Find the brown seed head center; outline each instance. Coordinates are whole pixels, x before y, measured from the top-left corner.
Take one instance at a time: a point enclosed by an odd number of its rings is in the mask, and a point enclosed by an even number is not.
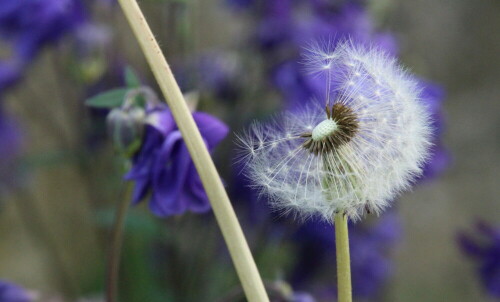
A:
[[[352,109],[345,105],[340,103],[335,103],[330,110],[327,105],[325,109],[327,120],[332,120],[336,125],[335,130],[328,133],[328,135],[313,138],[312,132],[302,134],[301,136],[307,139],[302,146],[316,155],[325,154],[334,150],[340,146],[349,142],[353,138],[359,127],[359,124],[355,114]]]

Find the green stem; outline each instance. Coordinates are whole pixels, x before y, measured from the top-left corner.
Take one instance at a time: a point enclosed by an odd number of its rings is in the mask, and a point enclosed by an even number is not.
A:
[[[335,226],[336,246],[337,268],[337,276],[338,298],[338,302],[351,302],[352,300],[351,276],[350,265],[349,239],[348,236],[348,220],[347,216],[342,213],[337,213],[335,216]]]
[[[129,207],[130,201],[129,197],[132,186],[131,185],[127,185],[122,191],[120,195],[120,199],[116,209],[114,225],[113,225],[110,249],[109,251],[109,255],[107,271],[106,298],[106,302],[117,302],[118,290],[119,271],[121,255],[121,250],[124,234],[124,229],[127,211]]]
[[[265,282],[264,284],[265,288],[269,295],[272,301],[291,301],[291,297],[293,294],[291,287],[287,284],[279,282]],[[234,288],[222,298],[215,301],[222,302],[229,302],[244,301],[245,295],[242,286],[237,286]]]

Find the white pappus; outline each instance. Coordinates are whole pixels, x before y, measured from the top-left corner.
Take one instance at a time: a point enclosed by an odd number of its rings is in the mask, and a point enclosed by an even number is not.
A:
[[[428,156],[431,134],[429,114],[419,98],[419,90],[416,82],[396,61],[377,49],[358,46],[346,40],[333,48],[314,46],[307,50],[304,63],[309,71],[318,75],[326,80],[326,90],[324,103],[304,99],[305,108],[283,113],[267,124],[255,122],[247,132],[238,137],[245,174],[268,198],[272,207],[305,218],[318,215],[331,222],[335,213],[343,213],[353,220],[357,220],[366,212],[380,213],[402,190],[408,189],[413,180],[421,174],[421,168]]]

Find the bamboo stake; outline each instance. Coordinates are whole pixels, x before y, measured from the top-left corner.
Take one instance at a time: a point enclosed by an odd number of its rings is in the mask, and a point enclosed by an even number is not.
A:
[[[145,56],[164,95],[189,151],[202,182],[227,245],[234,264],[248,300],[252,302],[265,302],[269,300],[262,281],[241,228],[218,173],[196,125],[179,87],[165,58],[140,8],[135,0],[118,0],[133,30]]]

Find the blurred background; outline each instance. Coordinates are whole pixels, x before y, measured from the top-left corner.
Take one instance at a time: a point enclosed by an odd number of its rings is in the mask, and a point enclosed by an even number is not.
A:
[[[272,213],[233,165],[235,152],[234,133],[240,132],[254,119],[264,120],[282,109],[292,109],[318,93],[300,67],[300,51],[310,40],[333,37],[334,42],[345,37],[376,46],[399,58],[418,78],[435,122],[435,145],[432,158],[416,188],[396,201],[390,211],[351,226],[351,247],[355,301],[495,301],[500,299],[500,136],[499,74],[500,66],[500,2],[493,0],[428,1],[248,0],[144,0],[140,3],[181,87],[198,111],[207,113],[226,124],[230,132],[213,150],[213,157],[221,173],[260,270],[275,301],[335,301],[335,257],[332,227],[315,221],[302,224]],[[111,0],[0,1],[0,229],[0,302],[3,283],[19,285],[38,301],[104,301],[105,264],[116,205],[126,197],[124,173],[139,164],[140,146],[132,150],[132,159],[120,155],[106,129],[107,107],[102,103],[115,100],[101,93],[142,84],[161,94],[118,4]],[[243,301],[238,280],[211,211],[188,210],[169,215],[148,208],[149,195],[128,210],[122,256],[120,301]],[[85,101],[100,94],[95,106],[85,106]],[[140,145],[148,137],[150,130],[137,138]]]

